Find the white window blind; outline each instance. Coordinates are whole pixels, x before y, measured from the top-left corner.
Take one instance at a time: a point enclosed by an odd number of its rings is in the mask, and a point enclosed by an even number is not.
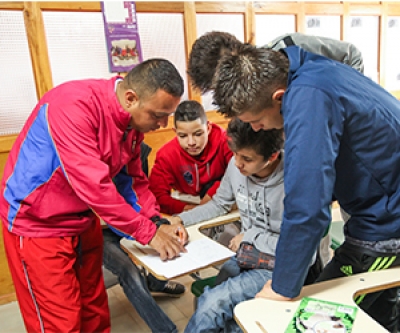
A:
[[[256,22],[256,44],[259,46],[263,46],[267,44],[276,38],[282,35],[295,32],[295,15],[279,15],[259,14],[255,14]]]
[[[244,42],[244,16],[241,14],[196,14],[197,29],[197,33],[198,37],[203,36],[206,32],[217,31],[222,31],[230,33],[236,37],[240,41]],[[215,110],[215,107],[212,103],[212,93],[210,92],[202,95],[202,104],[206,111],[209,110]]]
[[[388,21],[386,41],[386,48],[385,71],[385,83],[386,89],[391,90],[400,90],[400,30],[400,17],[389,17]]]
[[[32,71],[32,65],[27,40],[22,12],[14,11],[0,11],[0,66],[1,70],[0,81],[0,135],[7,135],[19,133],[32,110],[35,106],[37,102],[35,83]]]
[[[43,12],[43,17],[53,81],[53,85],[56,86],[66,81],[93,78],[108,78],[114,76],[109,70],[102,13],[98,12]]]
[[[322,16],[306,16],[306,24],[305,33],[309,35],[321,36],[335,39],[340,40],[340,26],[341,20],[340,16],[333,16],[326,15]]]
[[[185,51],[184,31],[183,22],[183,15],[174,13],[137,13],[138,27],[141,41],[141,45],[143,52],[143,60],[156,57],[168,59],[170,61],[175,65],[184,80],[185,90],[181,100],[188,100],[187,81],[187,76],[186,71],[187,69]]]
[[[347,41],[353,43],[361,52],[363,57],[365,69],[364,70],[364,74],[376,82],[378,82],[378,42],[379,20],[379,16],[352,16],[349,21],[349,27]]]

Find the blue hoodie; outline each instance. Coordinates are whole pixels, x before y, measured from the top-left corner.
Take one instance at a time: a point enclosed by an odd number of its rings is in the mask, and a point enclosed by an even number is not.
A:
[[[287,88],[283,98],[281,112],[284,119],[285,141],[285,185],[284,213],[280,237],[277,248],[277,259],[273,276],[273,291],[288,297],[294,297],[299,294],[311,259],[324,232],[331,220],[329,206],[334,194],[340,205],[352,216],[346,225],[346,234],[356,239],[370,241],[377,241],[400,238],[400,102],[380,86],[350,67],[315,54],[307,52],[295,45],[284,50],[289,59],[290,65]]]

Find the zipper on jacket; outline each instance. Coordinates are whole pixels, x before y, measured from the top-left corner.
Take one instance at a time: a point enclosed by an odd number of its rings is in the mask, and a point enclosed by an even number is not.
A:
[[[196,191],[198,192],[200,191],[199,186],[199,173],[197,164],[195,164],[196,178]]]

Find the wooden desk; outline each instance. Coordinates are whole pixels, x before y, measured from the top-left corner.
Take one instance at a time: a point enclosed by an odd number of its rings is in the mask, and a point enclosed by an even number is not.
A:
[[[189,236],[189,241],[197,240],[208,237],[201,233],[200,230],[228,223],[239,220],[240,216],[238,211],[235,211],[228,214],[206,221],[187,227],[187,229]],[[142,261],[144,257],[149,255],[144,250],[149,248],[149,246],[144,246],[134,241],[122,238],[120,242],[122,248],[129,256],[134,262],[134,263],[143,267],[150,272],[159,279],[164,280],[168,280],[165,276],[159,274],[150,268]],[[198,267],[195,269],[186,272],[182,274],[167,278],[174,278],[192,273],[204,268],[219,264],[227,260],[228,258],[213,262],[205,266]],[[224,245],[217,244],[222,247]]]
[[[243,302],[237,305],[234,309],[234,313],[235,319],[244,332],[252,333],[283,333],[286,329],[290,321],[299,305],[301,298],[307,296],[323,300],[350,305],[355,305],[353,298],[358,295],[385,289],[392,287],[400,286],[400,267],[374,272],[364,273],[319,283],[304,287],[299,297],[292,301],[276,301],[264,299],[255,299]],[[363,311],[359,309],[356,315],[352,333],[365,333],[367,332],[380,333],[388,332],[386,330]],[[256,324],[256,320],[265,328],[264,332],[260,326]]]

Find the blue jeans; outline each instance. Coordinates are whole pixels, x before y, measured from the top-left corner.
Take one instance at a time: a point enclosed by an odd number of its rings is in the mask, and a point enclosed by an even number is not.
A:
[[[243,271],[238,265],[237,263],[236,256],[234,256],[224,263],[221,268],[216,278],[215,285],[217,285],[221,284],[229,278],[237,276]]]
[[[190,319],[184,333],[220,332],[242,332],[240,328],[233,319],[233,309],[240,302],[251,299],[260,291],[267,281],[272,278],[272,271],[257,269],[244,271],[240,275],[230,278],[221,284],[211,288],[206,287],[205,290],[198,300],[196,311]]]
[[[126,296],[141,317],[153,332],[162,333],[174,333],[178,332],[175,325],[156,303],[149,291],[145,279],[138,268],[120,247],[120,241],[121,237],[117,235],[109,229],[103,229],[104,246],[103,255],[103,262],[104,266],[117,276]]]

